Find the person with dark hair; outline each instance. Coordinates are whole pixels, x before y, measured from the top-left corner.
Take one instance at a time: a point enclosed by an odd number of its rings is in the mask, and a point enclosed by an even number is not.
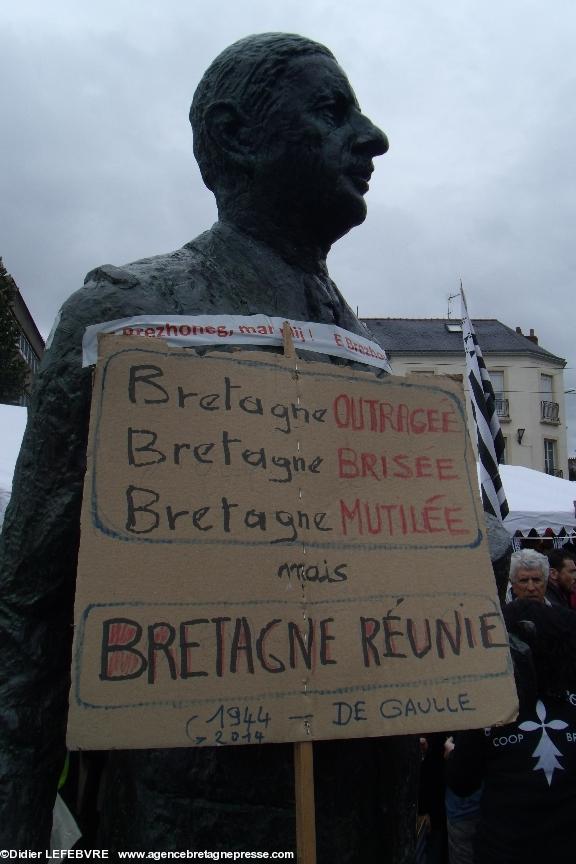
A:
[[[576,563],[576,546],[573,541],[569,541],[562,546],[562,551],[569,554]],[[575,581],[572,592],[569,599],[570,608],[576,611],[576,583]]]
[[[216,196],[218,223],[179,250],[118,267],[105,265],[89,273],[83,287],[66,302],[38,375],[1,544],[2,565],[0,625],[4,630],[0,741],[0,773],[4,781],[0,818],[0,848],[47,849],[56,786],[63,759],[72,634],[73,604],[91,392],[91,369],[82,368],[82,337],[88,324],[143,315],[258,314],[338,325],[357,334],[368,335],[328,275],[326,258],[332,244],[366,217],[365,197],[376,158],[388,149],[387,137],[363,114],[348,80],[327,48],[301,36],[273,33],[248,37],[227,48],[211,65],[199,85],[191,110],[195,150],[205,182]],[[292,745],[261,746],[109,752],[98,795],[102,807],[97,847],[111,850],[293,850],[295,833]],[[418,744],[414,738],[321,742],[315,746],[319,860],[333,864],[379,860],[386,862],[409,860],[414,832]]]
[[[571,604],[570,599],[576,579],[576,564],[573,556],[564,549],[553,549],[547,556],[550,568],[548,581],[546,591],[546,598],[553,604],[571,608]]]
[[[522,598],[506,606],[504,616],[509,633],[519,700],[519,717],[513,724],[461,733],[455,736],[454,747],[447,760],[447,782],[458,795],[469,794],[483,783],[480,807],[480,819],[475,840],[475,864],[542,864],[546,862],[567,862],[573,860],[576,838],[576,634],[571,610]]]

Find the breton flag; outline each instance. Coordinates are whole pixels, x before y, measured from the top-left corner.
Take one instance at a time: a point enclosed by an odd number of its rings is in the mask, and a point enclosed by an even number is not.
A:
[[[504,441],[496,409],[494,391],[468,312],[464,292],[461,283],[460,287],[462,307],[462,326],[467,373],[470,389],[471,404],[476,425],[482,495],[484,511],[502,520],[508,515],[509,509],[499,472],[498,466],[504,455]]]

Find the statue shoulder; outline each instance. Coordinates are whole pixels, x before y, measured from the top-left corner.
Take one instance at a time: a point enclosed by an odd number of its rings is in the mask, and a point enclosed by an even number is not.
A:
[[[86,327],[96,323],[140,315],[172,312],[176,314],[184,314],[177,299],[178,289],[183,283],[195,282],[200,293],[206,281],[204,261],[210,241],[210,231],[205,233],[181,248],[169,253],[141,259],[121,266],[104,264],[88,272],[82,288],[73,293],[65,302],[59,312],[51,335],[54,339],[63,337],[79,346]]]
[[[204,267],[205,251],[210,242],[210,232],[206,232],[181,248],[171,252],[137,260],[119,267],[108,264],[100,266],[89,272],[84,281],[84,286],[78,293],[83,299],[78,302],[86,302],[89,296],[91,302],[97,298],[117,296],[119,305],[129,308],[129,314],[136,314],[132,307],[139,304],[147,305],[147,300],[157,307],[163,298],[169,299],[174,289],[192,278],[201,276]]]

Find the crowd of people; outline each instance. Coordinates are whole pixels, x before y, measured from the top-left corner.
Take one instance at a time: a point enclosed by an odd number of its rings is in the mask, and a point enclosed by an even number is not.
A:
[[[423,798],[420,808],[430,813],[432,829],[423,860],[428,864],[568,864],[576,854],[576,548],[570,544],[543,554],[529,547],[510,554],[507,586],[499,585],[504,619],[508,631],[520,712],[514,723],[423,740]]]

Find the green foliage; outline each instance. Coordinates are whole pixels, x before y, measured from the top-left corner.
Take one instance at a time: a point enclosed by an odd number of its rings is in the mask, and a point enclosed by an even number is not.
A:
[[[18,404],[21,396],[27,387],[28,373],[28,368],[19,351],[18,346],[20,330],[16,320],[11,310],[12,301],[15,293],[15,289],[13,281],[7,272],[0,257],[0,403],[11,404]]]

